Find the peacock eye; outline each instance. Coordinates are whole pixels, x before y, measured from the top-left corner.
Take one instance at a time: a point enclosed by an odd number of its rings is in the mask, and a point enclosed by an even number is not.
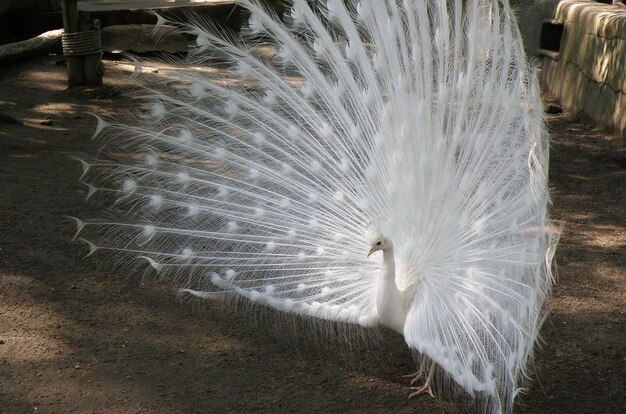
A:
[[[383,243],[381,241],[377,241],[376,245],[379,246]]]

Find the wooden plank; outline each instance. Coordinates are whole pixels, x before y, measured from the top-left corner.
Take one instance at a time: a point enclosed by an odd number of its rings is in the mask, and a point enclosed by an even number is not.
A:
[[[78,0],[78,6],[81,11],[98,12],[105,11],[128,10],[153,9],[206,6],[213,6],[236,5],[237,0],[127,0]]]

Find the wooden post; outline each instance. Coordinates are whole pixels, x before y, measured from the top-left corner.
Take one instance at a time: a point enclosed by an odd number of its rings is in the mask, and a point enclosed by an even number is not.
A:
[[[63,17],[63,25],[66,33],[74,33],[80,31],[79,16],[77,0],[61,0],[62,13]],[[85,85],[85,80],[83,73],[83,68],[82,57],[78,56],[67,56],[66,59],[68,71],[68,82],[70,87]]]
[[[102,77],[103,79],[104,68],[101,57],[101,52],[82,56],[82,66],[85,85],[96,86],[101,86],[103,82]],[[85,31],[90,30],[100,30],[100,25],[99,20],[90,19],[88,12],[79,12],[81,30]]]
[[[103,70],[100,53],[95,54],[79,56],[66,56],[68,72],[68,83],[70,87],[86,85],[97,86],[102,85],[102,78]],[[96,29],[100,28],[93,25],[99,25],[94,21],[90,21],[88,13],[79,13],[77,0],[61,0],[63,22],[65,33],[73,33]]]

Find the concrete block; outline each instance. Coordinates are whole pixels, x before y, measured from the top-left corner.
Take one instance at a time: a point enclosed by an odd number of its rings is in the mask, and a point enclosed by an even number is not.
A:
[[[587,84],[589,81],[575,65],[569,64],[564,65],[564,74],[560,94],[560,99],[563,106],[567,108],[570,112],[575,113],[581,112],[583,108],[584,98],[584,94],[587,88]]]
[[[555,6],[558,0],[509,0],[514,10],[518,21],[521,34],[523,39],[526,52],[532,56],[536,56],[539,48],[539,39],[541,31],[542,22],[546,19],[552,18]]]
[[[625,35],[626,25],[626,8],[614,7],[609,6],[603,10],[596,13],[594,17],[598,24],[595,33],[599,36],[611,39],[617,37],[622,37]]]
[[[619,92],[616,95],[615,106],[615,110],[613,114],[613,118],[614,132],[622,137],[626,136],[626,94]]]
[[[587,100],[583,113],[593,120],[598,127],[605,129],[612,130],[615,124],[614,115],[617,112],[621,112],[616,108],[617,100],[617,94],[606,86],[593,83],[589,85]]]
[[[572,65],[565,62],[559,62],[561,63],[557,69],[556,74],[557,78],[558,76],[560,86],[559,87],[559,94],[563,94],[565,89],[567,80],[570,74],[570,68]]]
[[[544,88],[551,93],[554,97],[559,98],[561,90],[561,83],[562,79],[559,75],[563,70],[563,65],[560,60],[557,62],[547,58],[544,58],[543,63],[544,65],[543,70],[547,72],[544,78]]]
[[[546,91],[552,95],[557,96],[554,91],[557,80],[555,74],[558,63],[559,62],[555,61],[548,57],[543,57],[541,61],[541,68],[540,77],[541,87]]]
[[[572,58],[572,63],[576,64],[586,76],[597,81],[595,71],[593,69],[598,58],[597,52],[599,47],[601,47],[600,40],[593,35],[585,34],[575,42],[578,46],[576,53]]]
[[[607,75],[604,83],[615,91],[619,91],[626,92],[626,39],[615,38],[609,41],[611,58],[607,66]]]
[[[555,12],[555,19],[564,23],[564,30],[559,61],[550,61],[544,58],[544,72],[541,79],[544,88],[560,100],[562,106],[572,113],[580,113],[594,121],[599,126],[612,130],[626,137],[626,9],[595,2],[591,0],[562,0],[558,5]]]
[[[583,107],[583,113],[588,116],[592,120],[596,120],[600,118],[603,110],[603,104],[600,100],[600,88],[598,84],[594,82],[588,82],[588,84],[585,93],[585,97]]]
[[[590,43],[591,44],[586,55],[583,63],[581,67],[586,76],[598,83],[605,84],[608,74],[608,69],[612,56],[612,48],[609,40],[603,38],[589,35],[592,40]]]
[[[598,118],[598,123],[600,127],[610,129],[614,126],[614,114],[620,110],[616,108],[617,100],[617,93],[612,90],[606,85],[599,86],[600,92],[599,101],[601,105],[602,112]]]
[[[579,37],[580,29],[579,25],[565,23],[563,34],[559,55],[560,53],[560,60],[565,62],[570,61],[575,58],[578,52],[578,48],[577,45]]]

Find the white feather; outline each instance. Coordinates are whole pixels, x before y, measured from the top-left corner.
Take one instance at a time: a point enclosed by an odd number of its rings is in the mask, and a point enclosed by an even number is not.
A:
[[[339,0],[328,1],[325,9],[315,12],[306,0],[295,0],[287,18],[294,30],[272,17],[256,1],[241,1],[251,12],[249,32],[272,40],[279,57],[271,61],[196,24],[182,29],[197,36],[198,47],[183,65],[204,64],[217,51],[230,57],[241,83],[226,86],[211,72],[180,71],[179,77],[191,86],[165,92],[146,84],[150,116],[138,117],[135,123],[98,122],[97,137],[109,151],[110,159],[85,164],[83,182],[117,198],[116,207],[129,213],[117,221],[78,220],[80,233],[93,251],[108,251],[145,259],[166,279],[189,282],[180,287],[198,297],[224,300],[235,297],[290,313],[370,326],[380,323],[403,334],[407,345],[418,352],[423,367],[428,359],[441,368],[443,389],[453,382],[480,401],[485,412],[508,412],[527,372],[552,283],[550,269],[554,245],[548,229],[547,202],[548,141],[542,122],[542,109],[535,74],[525,61],[520,36],[507,0],[394,1],[362,0],[352,9]],[[378,234],[390,240],[382,261],[365,255]]]

